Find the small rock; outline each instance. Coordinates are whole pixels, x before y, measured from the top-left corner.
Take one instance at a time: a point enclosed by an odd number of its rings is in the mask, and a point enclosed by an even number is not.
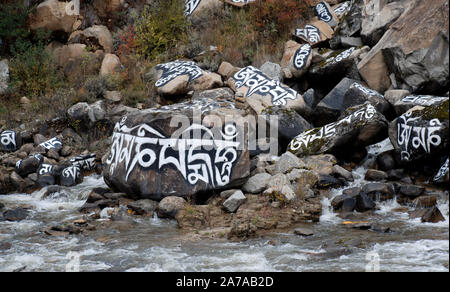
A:
[[[434,196],[427,196],[422,195],[414,199],[412,203],[415,206],[418,208],[427,208],[431,207],[436,206],[437,200],[438,199]]]
[[[400,195],[408,197],[412,199],[413,199],[421,195],[425,190],[425,188],[423,187],[412,185],[404,185],[400,187],[399,192]]]
[[[163,198],[160,202],[157,208],[157,213],[159,218],[175,218],[175,217],[179,210],[183,209],[186,203],[186,202],[183,198],[174,196],[170,196]]]
[[[354,181],[354,180],[353,176],[351,172],[338,165],[334,165],[332,170],[333,172],[333,174],[335,174],[347,180],[348,181]]]
[[[244,192],[249,193],[255,194],[260,193],[266,188],[268,182],[271,177],[271,175],[266,173],[259,173],[249,178],[245,184],[244,183],[243,190]]]
[[[387,179],[388,177],[387,173],[386,173],[383,171],[372,169],[368,169],[365,176],[365,180],[370,181],[383,181]]]
[[[158,206],[158,203],[155,201],[147,199],[142,199],[144,200],[140,200],[133,202],[129,203],[127,207],[133,211],[137,214],[143,216],[148,216],[152,217],[154,213]]]
[[[21,208],[17,208],[17,209],[8,210],[3,213],[3,216],[5,220],[10,221],[19,221],[23,220],[27,218],[29,213],[26,209]]]
[[[277,162],[276,161],[275,167],[274,174],[283,173],[283,174],[288,172],[295,168],[303,168],[306,166],[305,165],[297,156],[290,152],[286,152],[281,155],[281,156]]]

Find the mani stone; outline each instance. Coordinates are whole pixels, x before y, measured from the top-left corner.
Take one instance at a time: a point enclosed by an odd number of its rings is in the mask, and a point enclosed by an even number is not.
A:
[[[246,201],[246,198],[242,192],[243,191],[238,190],[227,199],[223,204],[223,206],[227,212],[232,213],[236,212],[239,207]]]
[[[202,103],[200,99],[191,103],[177,104],[156,109],[149,109],[133,112],[123,117],[115,126],[113,134],[111,147],[106,157],[103,173],[106,184],[114,191],[126,193],[133,199],[150,199],[158,201],[166,197],[175,195],[184,198],[206,191],[219,190],[241,186],[250,173],[250,159],[247,136],[242,126],[249,123],[241,110],[235,109],[228,103],[219,104],[211,102]],[[194,109],[202,113],[204,125],[194,121],[193,114]],[[207,115],[215,115],[214,127],[205,121]],[[179,123],[183,122],[183,128],[179,124],[173,125],[175,117],[181,119]]]
[[[258,173],[248,179],[246,183],[244,184],[243,189],[246,193],[250,193],[255,194],[260,193],[266,188],[268,181],[271,177],[271,175],[267,173]]]

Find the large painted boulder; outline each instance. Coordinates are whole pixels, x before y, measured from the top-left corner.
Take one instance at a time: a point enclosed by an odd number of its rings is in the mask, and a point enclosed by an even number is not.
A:
[[[168,63],[160,64],[155,67],[155,80],[156,78],[155,86],[159,94],[167,96],[183,95],[192,90],[196,91],[207,90],[215,88],[222,87],[223,83],[220,75],[202,70],[195,62],[190,61],[176,60]]]
[[[377,111],[374,106],[369,103],[346,110],[346,116],[333,123],[317,128],[305,131],[292,140],[287,150],[295,154],[300,157],[305,156],[326,153],[331,153],[340,156],[345,156],[355,150],[381,141],[386,138],[387,134],[388,124],[384,116]]]
[[[20,134],[12,130],[6,130],[0,133],[0,151],[15,151],[19,149],[22,145],[22,139]]]
[[[135,198],[159,200],[168,196],[187,197],[198,193],[242,184],[250,171],[248,143],[245,132],[241,130],[246,122],[241,111],[233,108],[232,104],[216,106],[211,102],[204,104],[199,103],[192,105],[187,103],[180,105],[168,106],[158,109],[147,109],[129,114],[116,124],[112,138],[112,145],[104,166],[103,176],[105,181],[114,191],[123,192]]]
[[[335,94],[328,94],[317,106],[314,111],[315,114],[321,122],[316,124],[321,125],[326,124],[336,120],[347,108],[370,102],[381,114],[386,115],[391,107],[388,101],[385,100],[383,95],[375,91],[365,87],[357,82],[353,82],[347,89],[344,94],[337,95]]]
[[[410,109],[416,106],[420,106],[427,107],[440,104],[444,101],[449,99],[449,97],[443,97],[427,95],[408,95],[395,102],[394,104],[394,108],[397,114],[397,115],[401,115],[408,111]]]
[[[421,159],[429,159],[435,157],[440,157],[448,154],[449,138],[449,100],[447,99],[439,104],[427,107],[417,107],[410,110],[390,123],[389,132],[390,139],[396,151],[404,162],[412,162]]]
[[[44,160],[44,157],[40,154],[36,154],[34,155],[30,155],[29,157],[22,160],[17,161],[16,165],[15,170],[16,173],[23,177],[25,177],[30,174],[37,172]]]
[[[259,114],[265,109],[271,106],[279,106],[297,111],[301,114],[309,111],[308,107],[299,93],[278,81],[271,79],[255,67],[249,66],[242,69],[231,78],[228,80],[228,84],[236,93],[244,96],[248,103],[257,114]]]

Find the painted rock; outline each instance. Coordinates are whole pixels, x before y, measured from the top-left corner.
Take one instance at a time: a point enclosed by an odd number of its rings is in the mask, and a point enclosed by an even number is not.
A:
[[[365,87],[357,82],[353,82],[347,89],[344,94],[339,95],[329,94],[318,104],[314,111],[314,112],[320,119],[319,125],[321,125],[335,121],[347,108],[362,104],[369,102],[375,107],[377,111],[384,115],[388,114],[391,107],[388,101],[385,100],[383,95],[375,91]]]
[[[223,4],[220,0],[185,0],[185,15],[188,16],[195,16],[195,15],[204,11],[209,8],[218,7]]]
[[[191,104],[185,103],[154,109],[147,109],[124,116],[121,121],[116,124],[112,138],[112,145],[105,163],[103,173],[105,181],[110,188],[118,192],[124,192],[135,198],[159,200],[165,197],[172,196],[185,197],[210,190],[219,189],[242,184],[250,171],[250,166],[247,136],[243,130],[246,122],[242,111],[234,109],[232,103],[227,106],[223,104],[219,107],[215,107],[211,104]]]
[[[62,141],[57,137],[55,137],[51,139],[40,144],[39,145],[38,147],[44,149],[47,151],[54,150],[58,152],[63,146]]]
[[[448,183],[449,181],[449,158],[447,158],[445,162],[442,165],[436,174],[433,178],[433,182],[436,183],[444,183],[444,182]]]
[[[305,44],[301,45],[293,41],[288,41],[285,45],[283,57],[281,63],[283,73],[285,78],[290,78],[294,77],[299,78],[303,76],[306,72],[311,64],[313,54],[312,53],[312,48],[310,44]]]
[[[273,106],[279,106],[299,112],[300,114],[309,112],[309,109],[304,101],[302,96],[294,90],[283,84],[268,77],[255,67],[249,66],[242,69],[229,79],[228,83],[233,90],[239,94],[243,95],[246,99],[248,103],[256,113],[260,114],[264,109]]]
[[[63,169],[61,173],[60,180],[60,185],[70,187],[82,183],[83,179],[83,174],[82,176],[81,169],[77,166],[70,166],[68,167]]]
[[[20,176],[25,177],[30,174],[37,172],[44,160],[43,156],[40,154],[34,154],[36,155],[32,155],[25,159],[21,160],[19,160],[16,164],[15,170]]]
[[[0,151],[15,151],[19,149],[22,145],[22,139],[20,134],[12,130],[6,130],[0,133]]]
[[[234,6],[241,7],[245,6],[251,3],[251,2],[255,2],[255,0],[221,0],[224,2],[228,4],[230,4]]]
[[[396,102],[394,103],[394,107],[397,114],[398,115],[400,115],[404,113],[410,109],[416,106],[420,106],[427,107],[439,104],[443,101],[447,100],[450,98],[448,97],[443,97],[427,95],[407,95]]]
[[[400,155],[402,161],[407,162],[415,161],[423,158],[440,157],[448,154],[449,138],[449,98],[438,104],[427,107],[418,107],[417,110],[412,109],[391,122],[389,128],[389,137],[395,149],[396,153]]]
[[[337,17],[338,19],[342,19],[351,9],[352,6],[351,1],[346,1],[344,2],[343,2],[333,6],[332,9],[334,13]]]
[[[327,2],[323,1],[320,1],[314,8],[314,12],[320,21],[327,23],[330,27],[334,27],[338,25],[339,20],[334,11]]]
[[[298,156],[303,156],[326,153],[334,153],[332,154],[343,156],[363,147],[379,142],[386,138],[387,134],[388,123],[382,114],[377,111],[374,106],[369,103],[351,108],[347,110],[344,117],[333,123],[328,124],[322,127],[305,131],[292,140],[288,147],[288,151],[290,151]]]

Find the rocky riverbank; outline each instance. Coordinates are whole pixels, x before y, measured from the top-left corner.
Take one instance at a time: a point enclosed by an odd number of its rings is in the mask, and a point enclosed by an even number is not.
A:
[[[329,200],[333,211],[348,222],[355,222],[378,211],[384,201],[393,201],[406,208],[410,219],[419,218],[424,223],[445,222],[446,218],[437,205],[440,200],[448,199],[449,172],[448,165],[449,133],[448,52],[448,1],[398,1],[381,5],[378,1],[317,1],[309,8],[317,15],[304,26],[294,29],[279,63],[267,62],[258,68],[254,66],[238,67],[224,60],[216,69],[196,62],[194,58],[173,60],[159,64],[144,73],[162,103],[158,105],[129,107],[122,103],[120,91],[107,91],[99,101],[74,103],[60,118],[9,128],[0,122],[0,195],[39,192],[41,199],[54,196],[83,183],[84,179],[95,173],[103,177],[106,185],[91,189],[83,205],[78,208],[81,218],[41,229],[45,235],[60,236],[88,232],[105,226],[105,220],[116,221],[158,217],[176,220],[177,226],[191,236],[208,233],[211,237],[244,240],[275,232],[292,232],[301,223],[319,222],[323,214],[324,200]],[[58,53],[63,65],[69,57],[74,63],[81,55],[78,49],[95,42],[99,47],[95,54],[103,57],[100,75],[112,73],[121,66],[119,58],[113,54],[108,28],[97,25],[81,30],[76,17],[59,18],[57,14],[44,18],[45,9],[60,2],[48,0],[39,5],[32,27],[48,27],[71,31],[67,44],[48,47]],[[1,221],[21,222],[29,217],[30,206],[15,207],[9,202],[0,204]],[[193,18],[209,5],[230,5],[219,1],[202,1],[202,5],[189,8]],[[1,61],[1,84],[8,82],[8,63]],[[309,230],[296,230],[296,234],[309,235]],[[370,222],[360,228],[376,229]],[[116,7],[128,7],[124,0]]]

